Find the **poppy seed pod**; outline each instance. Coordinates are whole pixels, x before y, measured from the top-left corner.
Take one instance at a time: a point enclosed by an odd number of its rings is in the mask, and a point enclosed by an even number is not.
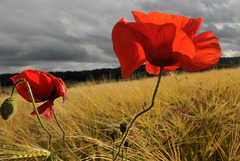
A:
[[[114,131],[110,134],[111,139],[112,137],[113,142],[115,142],[115,140],[117,137],[117,133],[118,132]]]
[[[126,131],[127,125],[127,123],[124,123],[120,124],[120,130],[122,133],[123,135]]]
[[[130,147],[129,146],[129,145],[128,141],[125,141],[124,146],[126,148]]]
[[[0,110],[0,114],[1,112],[2,117],[4,120],[8,120],[12,118],[16,113],[17,109],[17,105],[15,99],[12,97],[10,97],[6,99],[2,104]]]

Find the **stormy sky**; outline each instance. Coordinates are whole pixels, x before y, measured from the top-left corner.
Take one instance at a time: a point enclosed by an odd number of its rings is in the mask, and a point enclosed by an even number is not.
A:
[[[7,73],[16,73],[30,68],[45,71],[74,71],[89,70],[99,68],[105,68],[120,67],[112,48],[111,33],[113,27],[120,18],[125,17],[130,21],[134,21],[131,12],[133,10],[149,13],[151,11],[158,11],[172,14],[176,14],[194,18],[201,17],[204,19],[201,27],[199,33],[211,30],[218,37],[223,53],[222,57],[227,57],[240,56],[240,0],[0,0],[0,74]]]

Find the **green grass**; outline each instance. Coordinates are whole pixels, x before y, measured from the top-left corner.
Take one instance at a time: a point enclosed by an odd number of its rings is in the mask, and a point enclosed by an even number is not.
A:
[[[239,138],[240,130],[240,68],[216,70],[204,72],[175,74],[164,76],[160,85],[160,89],[156,97],[155,104],[152,110],[142,116],[136,121],[127,138],[129,143],[128,154],[128,159],[139,161],[143,160],[152,161],[160,160],[185,161],[189,161],[193,160],[197,161],[240,160],[240,142]],[[116,146],[120,143],[121,139],[119,125],[124,122],[129,124],[132,118],[139,112],[151,103],[151,99],[157,79],[157,77],[129,81],[113,82],[105,81],[99,84],[90,82],[72,85],[68,90],[68,100],[63,105],[61,97],[55,100],[55,111],[59,120],[67,134],[67,142],[73,152],[82,160],[112,160],[112,141],[110,136],[106,135],[106,131],[110,132],[114,130],[118,131],[118,137],[116,141]],[[47,150],[48,144],[48,136],[41,128],[35,116],[31,116],[32,105],[15,93],[18,106],[18,111],[15,117],[7,122],[0,118],[0,160],[13,157],[19,155],[24,160],[43,160],[51,153]],[[62,160],[75,160],[64,148],[62,141],[62,134],[53,118],[50,122],[42,117],[44,125],[48,128],[53,136],[53,145],[59,156]],[[0,104],[9,96],[5,94],[0,94]]]

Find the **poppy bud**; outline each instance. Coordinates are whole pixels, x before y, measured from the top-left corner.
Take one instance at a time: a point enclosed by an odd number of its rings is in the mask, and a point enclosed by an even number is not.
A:
[[[11,119],[16,113],[17,109],[17,105],[15,99],[12,97],[10,97],[6,99],[2,104],[0,108],[0,112],[2,116],[3,119],[6,120]]]
[[[114,143],[117,136],[117,132],[115,131],[113,131],[110,135],[110,136],[112,139]]]
[[[120,130],[122,133],[123,135],[126,131],[127,125],[127,123],[124,123],[120,124]]]
[[[105,135],[107,135],[108,137],[109,131],[105,131]]]
[[[128,148],[129,144],[128,141],[125,141],[124,146],[126,148]]]

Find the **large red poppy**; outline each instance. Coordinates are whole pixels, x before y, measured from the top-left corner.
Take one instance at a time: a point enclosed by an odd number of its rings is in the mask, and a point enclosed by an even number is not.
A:
[[[150,12],[148,15],[141,12],[134,11],[132,12],[136,22],[128,22],[126,18],[122,18],[113,28],[112,33],[113,48],[119,60],[121,67],[122,77],[126,78],[140,66],[145,63],[147,72],[151,74],[158,74],[161,67],[164,67],[164,72],[168,72],[173,71],[180,67],[188,71],[198,71],[213,66],[218,62],[221,55],[222,54],[218,39],[211,31],[206,32],[196,36],[195,35],[199,29],[203,19],[201,18],[194,19],[178,15],[174,15],[158,12]]]
[[[67,89],[65,84],[62,80],[62,79],[56,77],[48,73],[41,71],[29,69],[30,70],[26,70],[19,74],[12,77],[11,78],[14,84],[19,80],[21,79],[25,79],[29,84],[32,91],[35,102],[45,102],[45,103],[38,107],[38,110],[39,114],[43,114],[47,119],[51,119],[52,118],[54,109],[53,108],[53,103],[55,99],[61,96],[63,97],[63,102],[65,102],[67,98]],[[16,88],[19,94],[26,100],[30,102],[31,102],[31,98],[29,94],[28,88],[24,82],[20,82],[17,86]],[[33,111],[32,114],[35,115],[35,111]]]

